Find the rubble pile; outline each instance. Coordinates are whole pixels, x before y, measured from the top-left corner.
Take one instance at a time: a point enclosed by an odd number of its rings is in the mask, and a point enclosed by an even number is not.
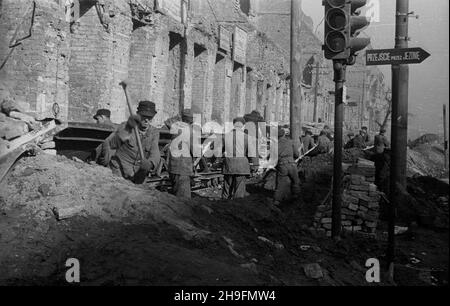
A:
[[[333,155],[329,154],[321,154],[314,157],[305,157],[300,164],[298,168],[300,176],[304,182],[314,182],[318,184],[328,184],[331,179],[333,171]]]
[[[9,99],[4,99],[0,101],[0,157],[2,157],[10,151],[20,145],[25,144],[30,140],[26,138],[22,141],[21,137],[23,137],[32,132],[36,132],[44,128],[47,122],[44,120],[39,120],[25,111],[21,104]],[[55,149],[56,145],[53,139],[53,133],[45,133],[36,139],[32,138],[38,146],[47,153],[54,155],[56,155],[56,151]]]
[[[418,144],[412,149],[408,148],[407,164],[408,168],[408,176],[412,177],[412,176],[416,175],[425,176],[430,176],[440,178],[448,177],[448,173],[445,169],[444,154],[444,149],[442,145],[436,144]]]
[[[342,225],[344,230],[351,232],[356,232],[363,233],[374,236],[376,230],[379,217],[379,205],[381,198],[381,192],[378,191],[376,186],[366,180],[366,177],[359,175],[347,175],[344,179],[345,188],[343,193],[342,204]],[[327,201],[326,203],[318,207],[314,222],[314,227],[321,233],[331,236],[332,218],[332,212],[331,201]]]
[[[364,177],[367,182],[370,183],[374,183],[375,181],[375,163],[366,159],[362,158],[359,158],[355,163],[346,170],[346,174],[353,175],[358,175]]]
[[[70,160],[62,156],[52,156],[48,154],[38,154],[37,156],[24,158],[19,161],[5,180],[1,183],[0,206],[2,210],[24,209],[28,215],[42,220],[53,219],[63,220],[78,216],[93,216],[107,222],[120,221],[132,224],[156,224],[163,223],[171,225],[187,237],[195,236],[200,238],[206,234],[188,222],[191,212],[191,206],[171,195],[135,185],[119,177],[115,177],[110,169],[99,166],[94,166],[80,162]]]

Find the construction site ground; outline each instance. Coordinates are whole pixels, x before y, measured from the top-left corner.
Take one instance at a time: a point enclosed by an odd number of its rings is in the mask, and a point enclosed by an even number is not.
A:
[[[277,209],[273,207],[270,200],[271,194],[258,184],[248,185],[249,197],[241,200],[225,201],[220,199],[220,189],[209,189],[198,191],[192,200],[180,200],[168,194],[134,185],[120,178],[114,177],[109,169],[44,154],[22,158],[1,185],[0,214],[0,285],[65,285],[66,262],[67,258],[78,258],[81,266],[81,285],[334,285],[393,285],[382,272],[381,284],[367,284],[365,263],[370,258],[384,259],[386,248],[386,223],[380,222],[377,240],[346,234],[339,243],[315,233],[311,227],[314,212],[329,190],[329,185],[303,190],[301,198],[284,203]],[[448,285],[449,238],[448,227],[424,226],[420,222],[409,222],[409,231],[397,237],[397,261],[395,285]],[[436,188],[432,192],[433,202],[446,200],[448,219],[448,191]],[[58,221],[54,213],[77,211],[72,217]],[[314,275],[305,272],[305,267],[317,263],[321,269]],[[421,191],[430,192],[428,186],[421,186]],[[419,198],[431,195],[418,194]]]

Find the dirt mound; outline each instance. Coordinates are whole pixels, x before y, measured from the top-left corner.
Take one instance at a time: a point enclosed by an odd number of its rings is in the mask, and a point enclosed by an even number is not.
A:
[[[414,149],[418,146],[420,146],[426,144],[436,144],[440,141],[440,137],[438,135],[434,134],[426,134],[411,142],[407,145],[411,148]]]
[[[413,176],[414,174],[418,174],[422,176],[430,176],[440,178],[448,177],[448,173],[445,169],[444,165],[445,163],[444,156],[444,149],[441,145],[437,144],[420,144],[411,149],[408,148],[408,155],[407,160],[408,172],[409,176]]]
[[[315,211],[329,189],[329,184],[311,189],[304,187],[302,197],[282,204],[277,210],[266,199],[271,195],[256,185],[248,187],[249,197],[237,201],[208,200],[218,195],[216,189],[190,201],[181,201],[170,195],[134,185],[112,175],[108,169],[44,155],[20,160],[1,187],[0,224],[0,284],[65,285],[66,258],[78,258],[81,264],[83,285],[261,285],[366,285],[364,264],[368,258],[383,258],[385,243],[354,236],[344,236],[340,244],[319,235],[311,228]],[[428,261],[421,268],[436,267],[444,271],[448,261],[448,235],[430,233],[403,251],[402,264],[408,263],[410,253],[433,252],[433,257],[422,257]],[[58,222],[52,208],[78,207],[82,210],[74,217]],[[316,279],[310,275],[308,268],[313,266],[320,278]],[[404,277],[404,284],[410,284],[411,277]],[[404,248],[404,242],[400,239],[399,248]]]
[[[417,177],[408,179],[408,193],[414,198],[408,203],[403,203],[399,209],[399,214],[412,217],[419,225],[441,229],[449,229],[449,221],[448,198],[449,200],[448,184],[442,182],[432,177]]]
[[[42,154],[37,156],[23,159],[17,164],[6,181],[1,187],[2,192],[0,200],[2,209],[9,209],[24,208],[30,215],[45,219],[54,218],[53,213],[65,212],[97,217],[105,221],[120,221],[132,224],[155,224],[164,222],[173,225],[187,235],[192,237],[206,235],[207,233],[198,229],[187,221],[191,214],[191,205],[171,195],[135,185],[119,177],[115,177],[109,169],[73,161],[61,156],[56,157],[46,154]]]

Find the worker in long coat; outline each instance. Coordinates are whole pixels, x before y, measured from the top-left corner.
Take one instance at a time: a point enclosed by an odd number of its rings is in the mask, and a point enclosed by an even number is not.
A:
[[[170,146],[169,157],[169,172],[174,195],[181,198],[191,198],[191,179],[194,174],[194,153],[193,149],[195,144],[194,141],[194,129],[196,129],[196,135],[201,137],[201,128],[193,124],[193,113],[189,108],[182,111],[181,120],[170,125],[173,136],[172,142]]]
[[[287,196],[292,193],[294,196],[298,196],[300,192],[300,182],[297,168],[295,160],[299,157],[299,153],[293,141],[285,136],[285,132],[284,129],[279,128],[278,135],[278,162],[276,167],[277,173],[277,185],[274,197],[274,204],[279,205],[281,201],[285,200]]]
[[[249,157],[248,136],[245,132],[244,128],[246,122],[244,118],[237,118],[233,120],[233,129],[225,135],[224,144],[224,154],[225,154],[223,167],[224,181],[222,198],[229,200],[243,198],[246,196],[246,179],[257,166],[258,164],[257,156]]]
[[[387,156],[386,152],[390,147],[390,143],[389,139],[385,136],[386,130],[385,128],[381,128],[380,133],[376,135],[374,140],[375,152],[375,184],[384,192],[388,192],[388,187],[386,183],[387,176],[389,176],[389,156]]]

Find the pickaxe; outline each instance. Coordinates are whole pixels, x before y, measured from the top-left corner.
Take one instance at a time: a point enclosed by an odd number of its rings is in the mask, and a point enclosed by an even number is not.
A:
[[[134,130],[138,146],[141,159],[142,160],[146,159],[145,158],[144,152],[139,133],[137,125],[136,127],[135,125]],[[127,85],[128,85],[127,81],[123,81],[118,85],[121,85],[123,88],[125,93],[127,105],[128,105],[130,115],[132,116],[133,114],[132,107],[131,107],[129,95],[127,89]]]

